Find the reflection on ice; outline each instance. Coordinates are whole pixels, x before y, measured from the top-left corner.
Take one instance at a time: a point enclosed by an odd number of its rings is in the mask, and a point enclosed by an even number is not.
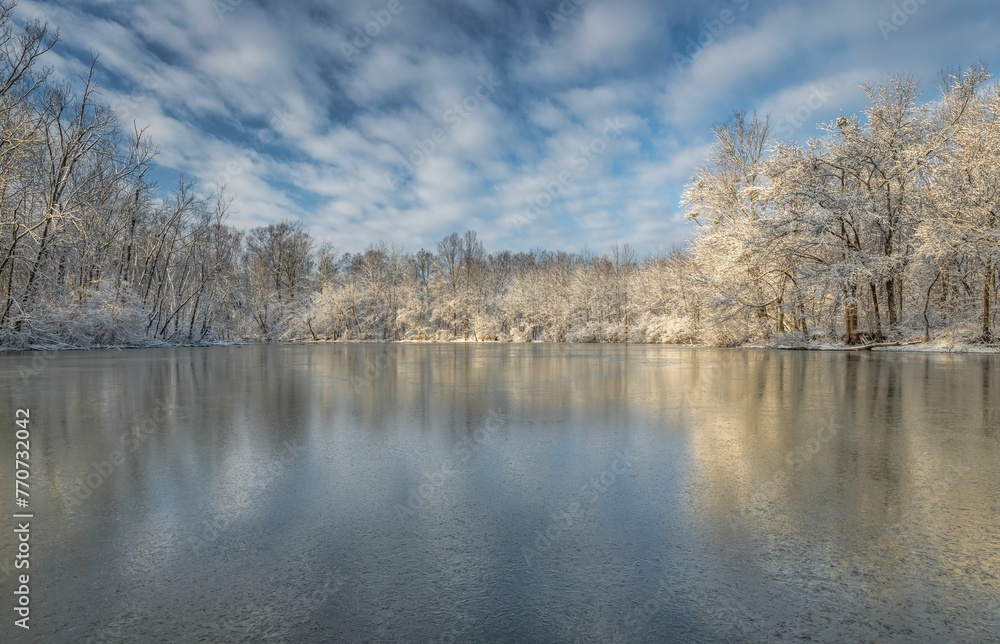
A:
[[[984,640],[999,637],[1000,543],[997,538],[1000,449],[995,402],[1000,400],[1000,356],[692,350],[648,346],[458,345],[277,346],[58,354],[27,385],[17,378],[20,355],[0,355],[0,407],[31,407],[37,419],[32,468],[40,499],[32,565],[39,567],[33,595],[46,642],[77,642],[92,638],[183,641],[271,636],[292,641],[494,641],[553,642]],[[11,534],[1,533],[0,552],[11,550]]]

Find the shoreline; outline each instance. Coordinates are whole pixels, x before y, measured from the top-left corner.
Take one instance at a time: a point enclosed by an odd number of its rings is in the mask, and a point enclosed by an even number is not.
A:
[[[479,345],[518,345],[541,344],[570,346],[574,345],[585,346],[589,345],[652,346],[682,349],[714,349],[825,352],[857,352],[973,354],[1000,355],[1000,345],[972,344],[947,344],[943,342],[891,342],[862,345],[827,344],[797,345],[773,345],[751,344],[727,347],[706,345],[674,344],[605,342],[593,343],[555,342],[524,342],[449,340],[448,341],[407,339],[388,342],[372,340],[311,340],[276,342],[217,342],[185,344],[154,343],[147,345],[72,346],[54,346],[36,345],[25,347],[14,347],[0,346],[0,354],[23,352],[35,352],[44,353],[62,351],[109,351],[153,349],[200,348],[218,348],[252,346],[288,346],[354,344],[389,345],[397,344],[446,345],[460,344]]]

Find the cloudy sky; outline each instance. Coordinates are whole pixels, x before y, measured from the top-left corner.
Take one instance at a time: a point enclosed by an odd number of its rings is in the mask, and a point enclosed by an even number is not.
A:
[[[159,151],[157,179],[164,190],[183,172],[208,188],[221,181],[238,199],[232,224],[251,227],[292,217],[341,251],[358,251],[374,241],[400,242],[408,251],[431,246],[450,232],[476,229],[489,249],[604,249],[618,240],[650,253],[683,243],[692,230],[679,214],[678,201],[685,182],[706,154],[712,125],[737,110],[770,112],[782,137],[803,140],[817,133],[814,124],[863,107],[858,81],[884,79],[889,73],[910,73],[922,80],[929,99],[943,67],[968,66],[981,60],[1000,70],[1000,37],[995,0],[681,1],[667,0],[296,0],[19,1],[20,17],[46,16],[60,31],[60,43],[46,61],[57,73],[74,79],[85,73],[91,53],[99,53],[101,95],[129,123],[147,124]]]

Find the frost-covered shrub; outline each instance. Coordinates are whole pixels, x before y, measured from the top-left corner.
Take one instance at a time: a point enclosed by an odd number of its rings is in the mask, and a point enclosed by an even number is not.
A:
[[[637,327],[636,341],[661,344],[693,344],[697,341],[690,320],[669,316],[649,316],[642,319]]]
[[[586,323],[581,327],[571,330],[567,335],[567,341],[575,343],[598,343],[604,341],[605,336],[605,332],[600,323],[596,321],[591,321]]]
[[[102,288],[92,292],[80,302],[62,303],[36,307],[29,313],[23,313],[13,325],[20,330],[4,340],[6,344],[13,346],[62,346],[85,347],[126,346],[146,346],[157,343],[147,330],[148,317],[142,302],[127,289],[117,295],[112,288]]]

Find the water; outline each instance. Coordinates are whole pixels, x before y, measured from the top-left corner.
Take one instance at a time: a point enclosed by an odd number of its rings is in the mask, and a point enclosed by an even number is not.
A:
[[[0,355],[0,418],[5,419],[0,485],[13,496],[14,409],[31,412],[31,636],[13,626],[13,578],[6,576],[0,640],[51,642],[344,642],[987,641],[1000,639],[1000,356],[691,350],[656,347],[513,345],[324,345]],[[9,570],[16,546],[11,517],[0,534],[0,577]]]

